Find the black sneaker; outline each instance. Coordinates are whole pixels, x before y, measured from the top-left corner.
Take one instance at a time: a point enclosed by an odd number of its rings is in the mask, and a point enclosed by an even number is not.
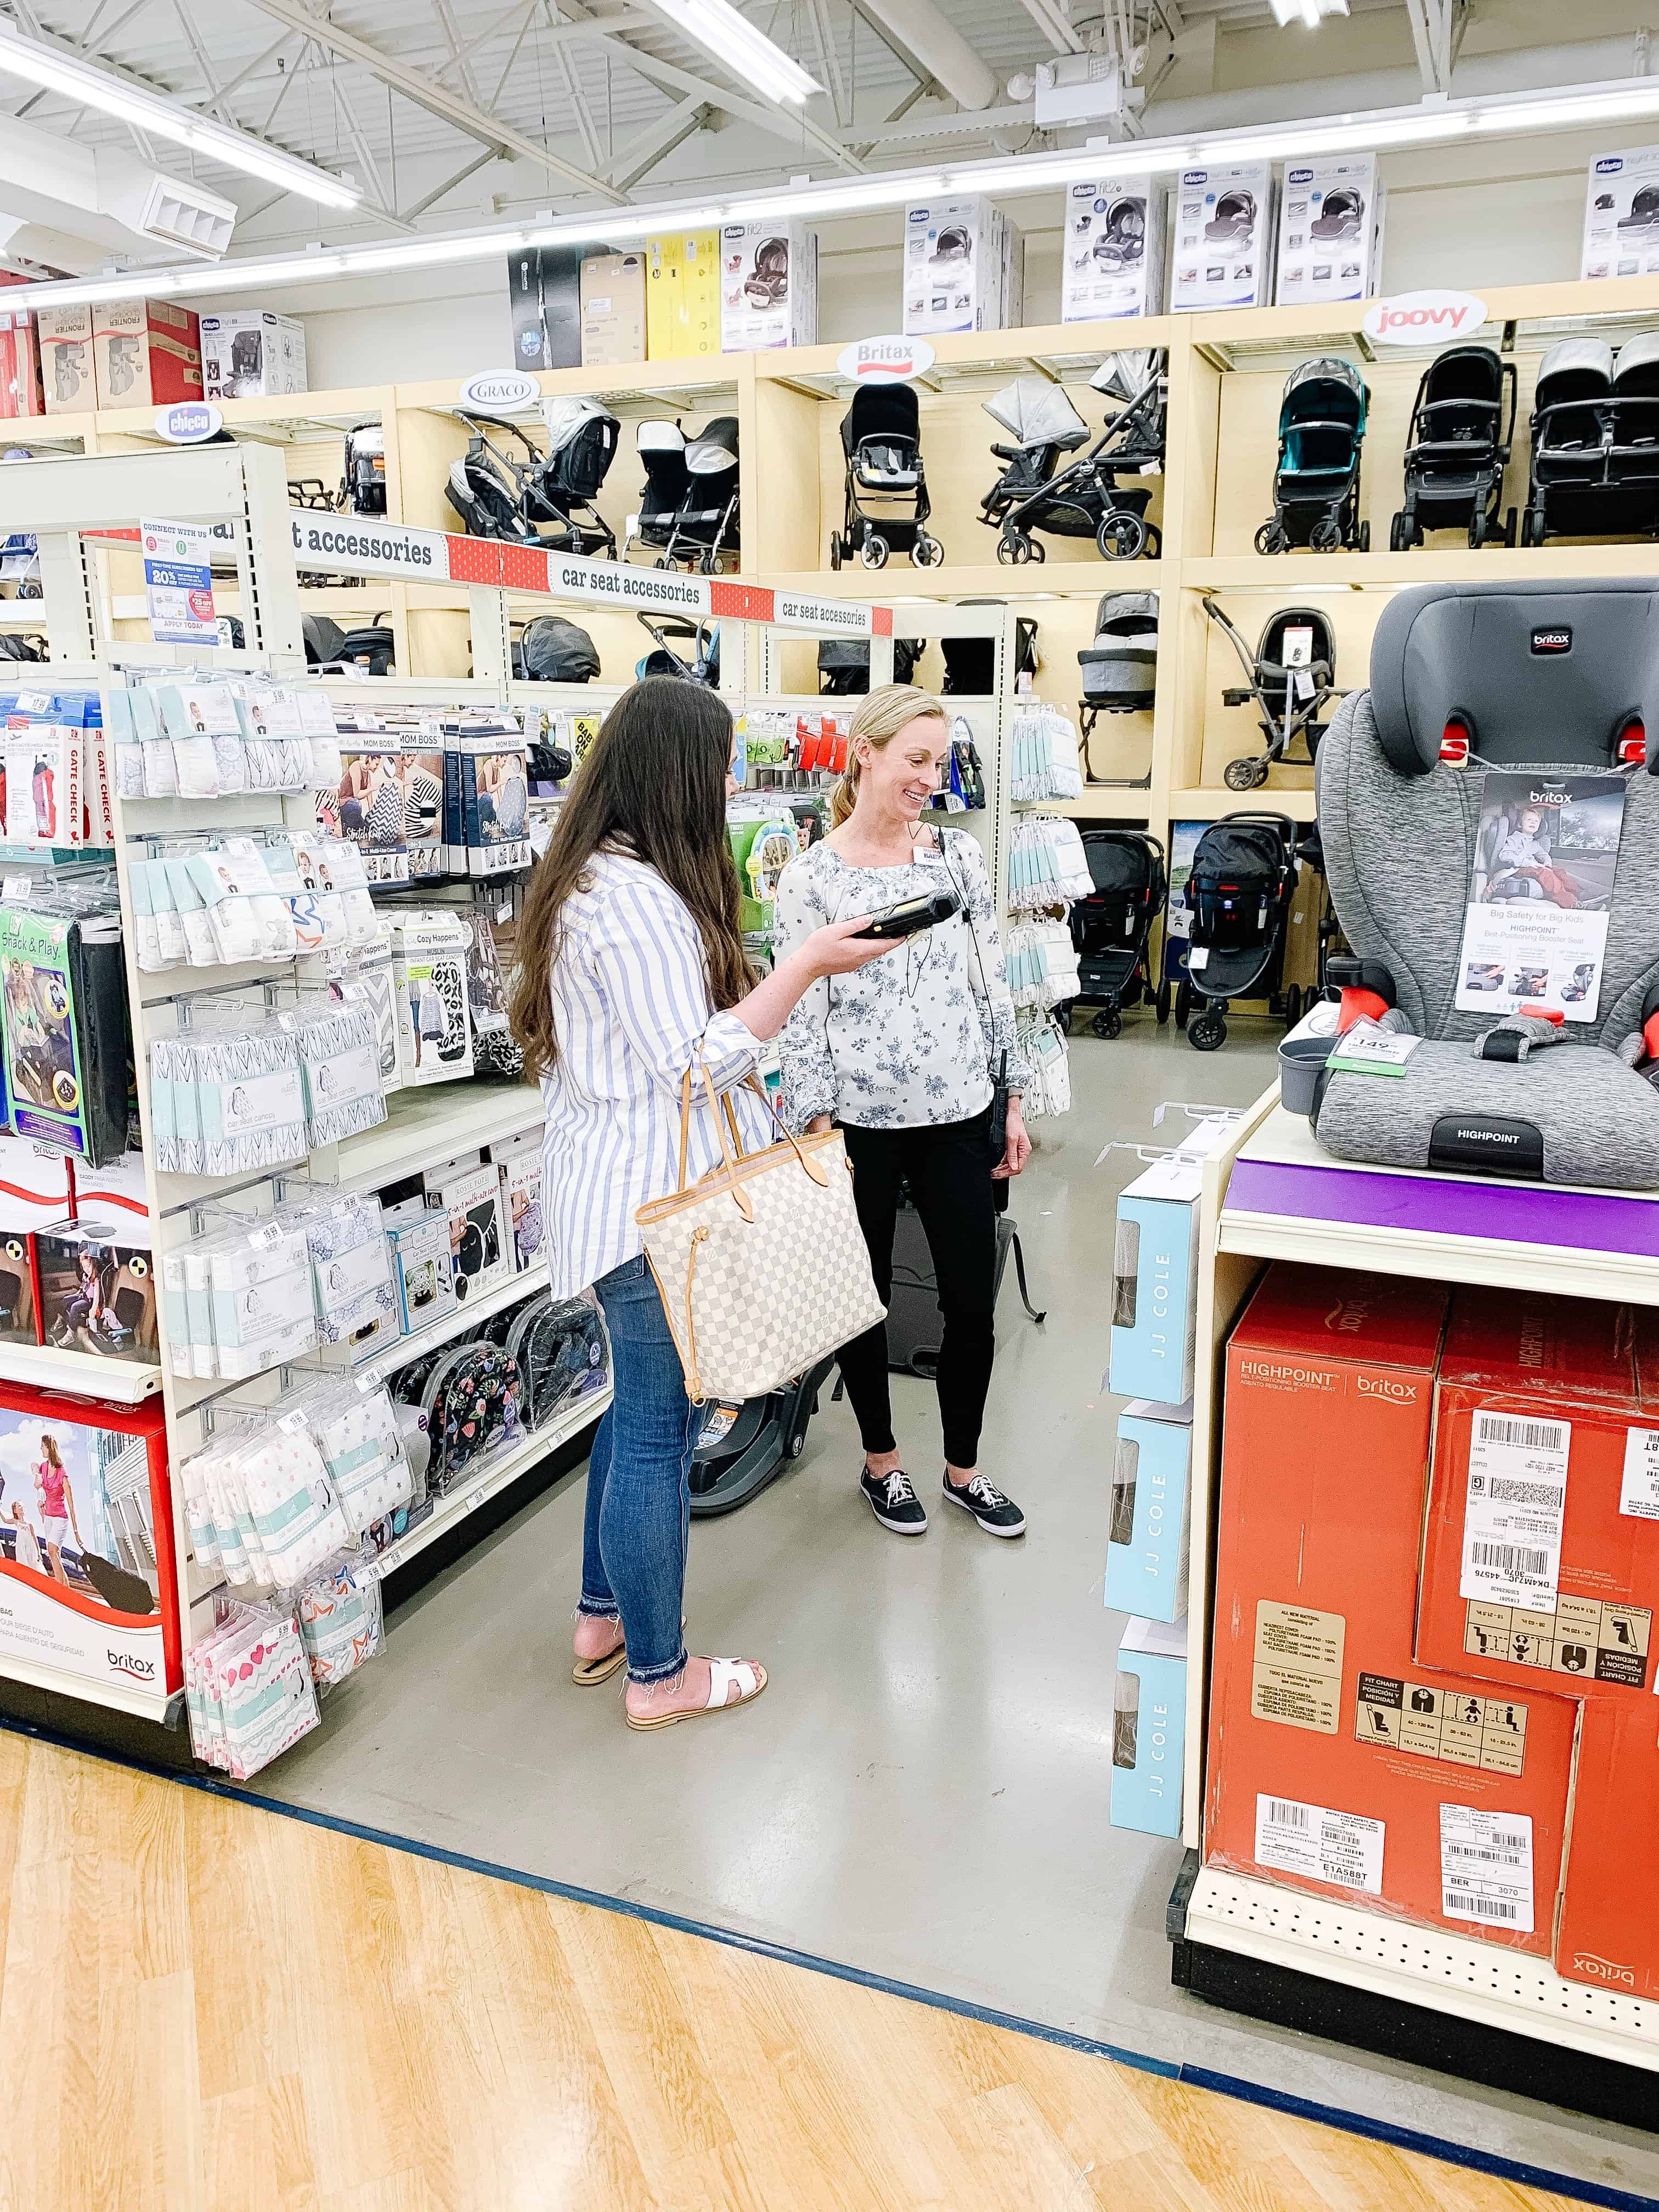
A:
[[[957,1487],[946,1476],[943,1482],[944,1496],[973,1515],[981,1528],[998,1538],[1016,1538],[1026,1532],[1025,1516],[1018,1507],[983,1475],[975,1475],[965,1486]]]
[[[927,1532],[928,1517],[906,1474],[900,1468],[884,1477],[872,1476],[866,1467],[861,1474],[860,1487],[878,1522],[890,1532],[906,1536],[916,1536]]]

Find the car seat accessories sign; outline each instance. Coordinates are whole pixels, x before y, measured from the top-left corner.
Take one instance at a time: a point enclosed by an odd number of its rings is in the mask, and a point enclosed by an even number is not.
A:
[[[156,410],[154,420],[155,434],[168,443],[180,445],[204,442],[217,435],[223,425],[222,411],[216,405],[200,402],[185,402]]]
[[[538,404],[542,392],[538,377],[512,370],[477,375],[464,382],[459,389],[458,404],[463,408],[497,415],[508,415],[527,410]]]
[[[1474,872],[1459,960],[1455,1005],[1461,1010],[1501,1016],[1534,1011],[1568,1022],[1588,1023],[1596,1018],[1626,785],[1615,775],[1553,775],[1494,770],[1484,776]]]
[[[884,384],[908,381],[925,374],[935,365],[935,350],[925,338],[889,335],[866,338],[843,348],[836,359],[840,374],[853,384]]]
[[[1445,289],[1424,289],[1399,295],[1376,302],[1367,312],[1361,325],[1365,337],[1376,343],[1424,348],[1471,338],[1488,319],[1486,303],[1475,295]]]
[[[215,534],[211,526],[151,519],[140,521],[140,538],[144,566],[147,607],[152,638],[155,642],[216,646],[221,642],[214,608],[211,566]]]

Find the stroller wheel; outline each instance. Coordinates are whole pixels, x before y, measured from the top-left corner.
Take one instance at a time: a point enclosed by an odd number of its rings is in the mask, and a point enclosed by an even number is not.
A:
[[[1389,550],[1396,552],[1410,550],[1413,535],[1410,518],[1402,511],[1393,517],[1390,526]]]
[[[830,560],[832,571],[839,571],[842,564],[843,554],[842,539],[838,534],[832,533],[830,542]]]
[[[1285,991],[1284,1016],[1286,1031],[1294,1029],[1305,1010],[1302,986],[1292,984]]]
[[[923,568],[933,568],[942,564],[945,557],[945,549],[941,542],[924,534],[918,534],[913,550],[913,562]]]
[[[663,555],[659,556],[653,564],[656,569],[665,571],[671,569],[674,565],[666,556]]]
[[[1255,545],[1258,555],[1269,556],[1280,554],[1287,550],[1289,542],[1287,535],[1278,520],[1272,520],[1259,528],[1255,538]]]
[[[1109,511],[1103,518],[1097,532],[1097,545],[1103,557],[1108,560],[1132,560],[1139,556],[1146,544],[1146,527],[1139,516],[1127,511],[1115,513]]]
[[[1121,1034],[1122,1024],[1121,1014],[1115,1009],[1107,1009],[1095,1015],[1091,1024],[1091,1033],[1098,1038],[1107,1040],[1116,1039]]]
[[[1192,987],[1184,976],[1176,989],[1174,1009],[1176,1028],[1184,1032],[1188,1026],[1193,999]]]
[[[1245,757],[1230,761],[1224,772],[1224,782],[1230,790],[1243,793],[1259,787],[1267,781],[1269,764],[1265,757]]]
[[[877,533],[870,532],[866,535],[860,549],[860,558],[862,565],[870,569],[878,569],[885,566],[889,556],[890,549],[887,541]]]
[[[1218,1049],[1225,1041],[1226,1029],[1224,1021],[1218,1013],[1206,1012],[1189,1023],[1187,1032],[1188,1042],[1195,1048],[1202,1052],[1208,1052]]]
[[[698,564],[699,572],[706,576],[718,575],[724,573],[724,563],[722,556],[717,553],[711,552],[704,556]]]
[[[1145,558],[1158,560],[1161,558],[1163,540],[1161,532],[1157,526],[1149,524],[1145,526],[1146,530]]]
[[[1161,1028],[1167,1025],[1170,1016],[1172,1001],[1170,988],[1167,976],[1158,985],[1154,1001],[1157,1024]]]
[[[1027,549],[1029,543],[1018,532],[1004,533],[999,539],[997,545],[997,560],[1006,565],[1017,565],[1029,556]]]
[[[1468,530],[1468,542],[1471,550],[1479,550],[1485,542],[1488,535],[1486,517],[1482,511],[1478,507],[1472,515]]]
[[[1529,507],[1526,509],[1522,520],[1522,535],[1527,544],[1533,547],[1542,546],[1546,538],[1546,517],[1544,508]]]
[[[1328,517],[1312,526],[1309,540],[1310,550],[1317,553],[1331,552],[1340,549],[1341,543],[1341,526],[1335,517]]]
[[[1359,522],[1357,536],[1358,550],[1363,553],[1368,553],[1370,549],[1370,528],[1369,520]]]

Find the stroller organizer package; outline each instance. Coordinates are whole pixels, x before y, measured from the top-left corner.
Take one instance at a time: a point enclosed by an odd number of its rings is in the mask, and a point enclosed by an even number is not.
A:
[[[1267,999],[1271,1011],[1293,1026],[1302,1010],[1299,988],[1280,997],[1286,918],[1297,878],[1295,826],[1289,817],[1273,813],[1241,810],[1211,824],[1198,840],[1184,892],[1191,919],[1188,970],[1176,996],[1176,1020],[1196,1050],[1213,1051],[1224,1043],[1229,1000],[1245,996]]]
[[[931,511],[920,440],[919,400],[914,386],[907,382],[859,386],[842,423],[841,434],[846,465],[846,513],[842,532],[830,534],[830,567],[838,570],[845,559],[857,557],[867,568],[880,569],[893,551],[908,552],[915,567],[935,567],[944,561],[945,547],[925,529]]]
[[[1522,519],[1522,542],[1538,547],[1550,536],[1659,536],[1659,333],[1646,333],[1627,341],[1616,357],[1607,342],[1589,337],[1560,340],[1545,356],[1535,386],[1528,503]]]
[[[1516,510],[1501,514],[1504,472],[1511,451],[1516,400],[1516,368],[1488,346],[1471,345],[1451,348],[1437,357],[1423,373],[1413,406],[1405,454],[1405,503],[1390,525],[1390,550],[1403,551],[1423,544],[1426,529],[1466,529],[1471,549],[1492,542],[1513,547],[1516,542]]]
[[[1006,466],[981,503],[981,520],[999,531],[997,558],[1006,564],[1043,560],[1047,551],[1034,531],[1071,538],[1093,538],[1104,559],[1158,558],[1162,534],[1145,519],[1152,487],[1119,488],[1119,476],[1157,477],[1164,465],[1167,398],[1166,361],[1162,350],[1145,349],[1109,355],[1090,380],[1092,388],[1122,402],[1090,450],[1055,475],[1060,456],[1074,453],[1088,440],[1088,428],[1062,387],[1035,376],[1018,378],[984,404],[985,411],[1013,436],[1013,445],[993,444],[993,454]]]
[[[1369,400],[1369,390],[1353,365],[1340,356],[1321,356],[1302,363],[1286,378],[1279,420],[1279,456],[1273,486],[1273,514],[1255,535],[1255,551],[1267,556],[1304,545],[1319,553],[1346,550],[1370,550],[1370,527],[1358,515],[1360,464]]]
[[[1154,923],[1168,894],[1164,849],[1158,839],[1137,830],[1103,829],[1082,831],[1082,841],[1094,889],[1072,907],[1069,920],[1078,960],[1079,988],[1071,1004],[1097,1006],[1090,1027],[1097,1038],[1115,1038],[1121,1034],[1122,1009],[1154,1000],[1160,1025],[1168,1020],[1170,1007],[1167,984],[1153,987],[1149,945]]]
[[[1581,583],[1430,585],[1400,592],[1385,609],[1372,642],[1370,690],[1349,696],[1333,720],[1317,762],[1319,817],[1328,881],[1353,957],[1328,965],[1343,994],[1340,1036],[1312,1089],[1313,1124],[1321,1144],[1346,1160],[1620,1189],[1650,1189],[1659,1154],[1659,668],[1652,642],[1656,592],[1650,581],[1604,580]],[[1358,1055],[1342,1042],[1363,1013],[1392,1041],[1392,1081],[1349,1071]]]
[[[1299,736],[1304,742],[1308,763],[1314,762],[1323,730],[1322,715],[1331,702],[1346,695],[1333,688],[1334,640],[1328,619],[1316,608],[1286,608],[1270,617],[1254,656],[1239,630],[1216,602],[1206,596],[1204,611],[1225,634],[1246,673],[1246,684],[1223,690],[1223,703],[1229,708],[1255,705],[1267,745],[1264,755],[1238,757],[1228,763],[1223,775],[1227,788],[1242,793],[1261,787],[1273,766],[1290,763],[1290,747]]]
[[[677,421],[647,421],[640,424],[636,445],[647,477],[623,552],[625,559],[635,542],[657,549],[656,568],[723,574],[726,555],[739,549],[738,423],[736,416],[713,417],[702,431],[688,436]]]
[[[1151,713],[1155,702],[1158,642],[1159,600],[1153,592],[1121,592],[1103,594],[1098,602],[1093,644],[1078,653],[1083,696],[1079,702],[1079,722],[1084,750],[1085,776],[1093,781],[1087,757],[1088,743],[1100,714]]]

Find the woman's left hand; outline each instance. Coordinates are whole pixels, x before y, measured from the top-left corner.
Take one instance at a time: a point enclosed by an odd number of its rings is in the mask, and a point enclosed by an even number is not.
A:
[[[1024,1124],[1021,1103],[1018,1098],[1010,1098],[1006,1126],[1006,1141],[1003,1159],[991,1170],[993,1179],[1005,1179],[1019,1175],[1028,1160],[1031,1151],[1030,1142]]]

